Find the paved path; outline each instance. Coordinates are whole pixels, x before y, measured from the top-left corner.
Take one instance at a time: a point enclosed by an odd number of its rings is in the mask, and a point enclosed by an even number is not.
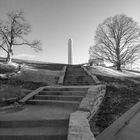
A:
[[[127,123],[129,124],[126,124],[114,137],[110,140],[140,140],[140,111]]]
[[[96,137],[96,140],[140,140],[140,101],[136,104],[130,109],[119,118],[112,124],[107,128],[100,134]]]
[[[44,120],[55,119],[64,119],[69,118],[70,113],[74,111],[71,109],[69,109],[61,107],[44,106],[38,105],[39,106],[31,105],[25,105],[23,109],[15,110],[14,108],[13,110],[11,109],[4,111],[0,112],[0,119],[1,121],[18,120],[42,120],[46,119]]]
[[[51,106],[37,105],[25,105],[24,108],[14,108],[3,111],[0,112],[0,140],[47,140],[66,140],[67,138],[67,133],[69,118],[70,113],[74,111],[71,109],[60,107],[54,106],[56,107]]]

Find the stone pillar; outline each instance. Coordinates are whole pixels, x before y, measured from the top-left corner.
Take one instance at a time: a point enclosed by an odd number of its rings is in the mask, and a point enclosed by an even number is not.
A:
[[[69,39],[68,42],[68,64],[70,64],[71,66],[72,62],[72,39]]]

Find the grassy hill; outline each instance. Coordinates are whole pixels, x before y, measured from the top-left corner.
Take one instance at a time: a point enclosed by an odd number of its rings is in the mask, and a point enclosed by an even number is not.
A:
[[[33,90],[38,88],[41,86],[56,85],[59,78],[60,71],[62,70],[65,64],[60,64],[44,63],[33,61],[17,60],[17,59],[13,61],[21,65],[21,70],[18,74],[17,72],[18,70],[17,66],[13,65],[9,65],[2,63],[5,61],[1,59],[0,68],[0,102],[8,98],[15,97],[21,98],[26,95],[25,91],[24,93],[25,89]]]
[[[139,72],[135,72],[131,71],[127,72],[127,70],[125,70],[122,72],[118,72],[118,71],[107,68],[93,67],[95,68],[89,68],[89,70],[93,72],[102,83],[106,84],[107,88],[106,89],[106,94],[102,103],[98,111],[95,116],[94,116],[90,122],[91,127],[92,131],[96,137],[99,133],[100,133],[111,124],[124,113],[127,111],[140,100],[140,76]]]
[[[61,70],[63,66],[67,65],[68,64],[54,63],[49,63],[40,61],[30,60],[15,59],[13,57],[12,62],[14,62],[18,64],[26,65],[27,66],[31,66],[38,69],[43,69],[56,70],[54,71],[58,70]],[[0,62],[3,62],[1,63],[5,62],[6,59],[2,57],[0,57]]]
[[[94,116],[90,122],[91,127],[92,131],[96,136],[100,133],[118,118],[140,100],[140,72],[127,70],[124,70],[121,72],[108,68],[102,67],[88,67],[88,70],[95,75],[96,75],[99,80],[104,84],[106,84],[107,88],[106,90],[106,94],[102,103],[98,111],[95,116]],[[22,98],[26,94],[23,89],[35,89],[41,86],[51,85],[55,85],[58,81],[59,73],[66,64],[56,64],[40,62],[31,61],[19,60],[15,59],[13,61],[21,65],[22,65],[22,69],[20,73],[12,77],[5,79],[0,78],[0,101],[1,101],[6,98],[13,97],[17,97]],[[17,68],[13,66],[8,66],[1,63],[0,66],[0,75],[15,72],[17,71]],[[0,59],[2,62],[5,60]]]

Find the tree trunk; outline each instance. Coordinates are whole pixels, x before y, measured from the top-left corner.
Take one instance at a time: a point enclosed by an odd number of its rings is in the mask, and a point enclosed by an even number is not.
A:
[[[120,49],[119,42],[115,43],[117,44],[116,50],[117,60],[117,64],[116,64],[118,72],[119,71],[121,71],[121,67],[120,54]]]
[[[11,61],[12,53],[7,53],[6,63],[11,63]]]
[[[121,65],[119,61],[116,66],[117,66],[117,70],[119,71],[123,71],[121,69]]]

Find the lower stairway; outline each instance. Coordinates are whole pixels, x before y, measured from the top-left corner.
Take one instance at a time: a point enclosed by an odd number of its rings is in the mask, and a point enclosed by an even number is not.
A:
[[[64,80],[64,85],[76,85],[74,86],[83,85],[94,85],[97,83],[92,79],[93,78],[89,76],[80,65],[71,65],[67,66],[67,67]]]
[[[0,140],[67,140],[67,134],[69,121],[69,117],[70,113],[78,109],[80,103],[83,98],[87,93],[87,88],[81,87],[76,87],[64,86],[62,87],[46,88],[39,92],[27,101],[24,107],[19,108],[13,108],[12,110],[8,110],[1,112],[0,113]]]

